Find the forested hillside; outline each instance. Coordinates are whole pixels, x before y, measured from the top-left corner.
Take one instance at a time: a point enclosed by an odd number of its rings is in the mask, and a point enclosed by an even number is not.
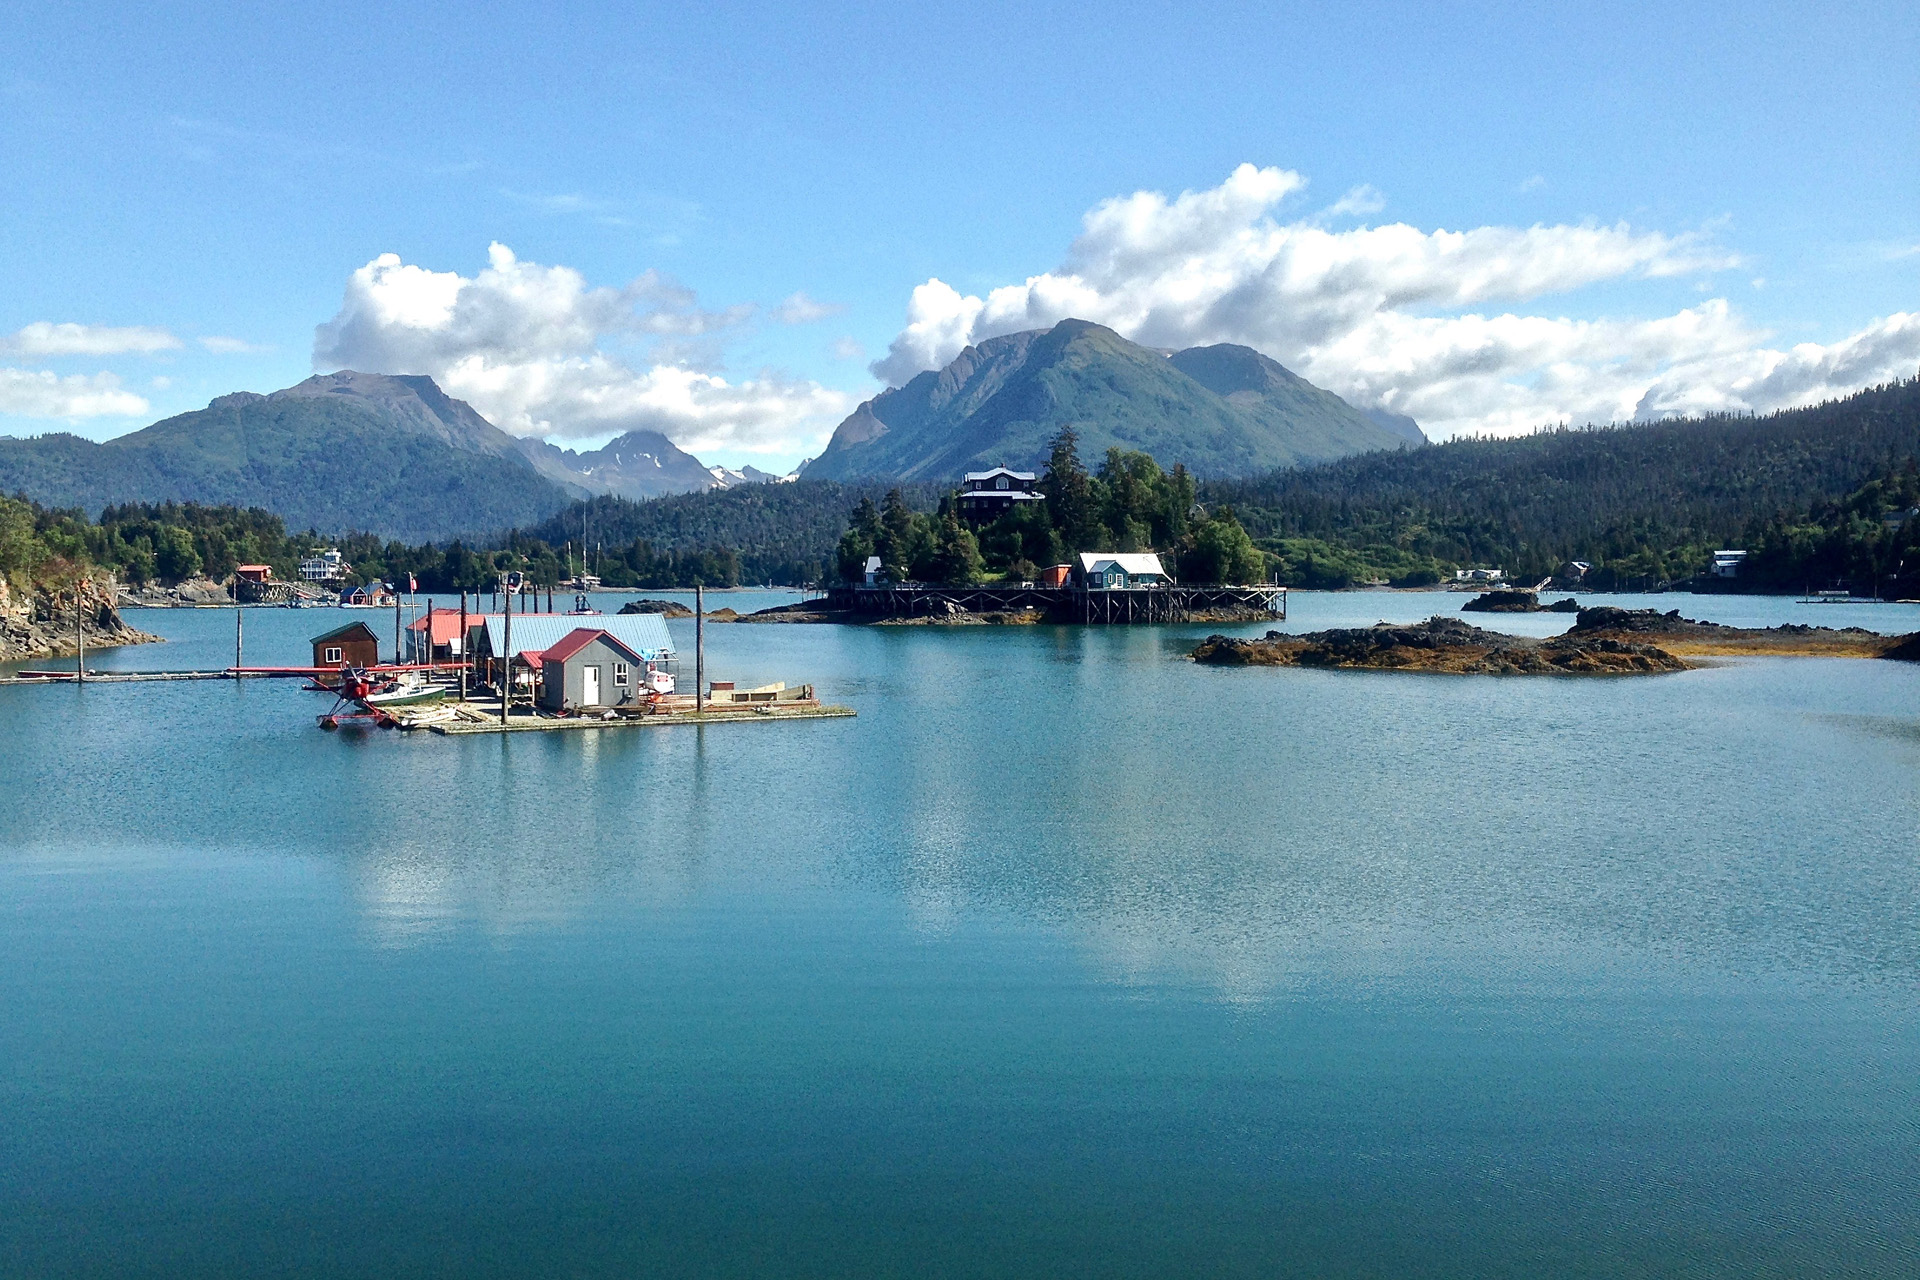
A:
[[[1518,576],[1545,576],[1572,559],[1591,562],[1594,585],[1650,586],[1699,574],[1717,547],[1755,551],[1747,582],[1796,591],[1830,577],[1867,578],[1899,569],[1901,543],[1881,517],[1897,509],[1898,478],[1920,452],[1920,379],[1869,390],[1819,406],[1760,417],[1721,416],[1606,428],[1548,431],[1515,439],[1457,441],[1421,450],[1377,453],[1246,481],[1202,484],[1202,503],[1230,503],[1262,546],[1278,556],[1286,579],[1325,586],[1374,577],[1414,581],[1455,564],[1497,565]],[[1846,500],[1878,477],[1887,510],[1844,517],[1863,523],[1840,544],[1832,541]]]

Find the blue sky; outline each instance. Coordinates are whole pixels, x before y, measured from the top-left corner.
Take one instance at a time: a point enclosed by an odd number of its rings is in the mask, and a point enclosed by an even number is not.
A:
[[[1081,311],[1155,345],[1244,340],[1354,399],[1409,411],[1440,430],[1513,430],[1555,419],[1789,404],[1900,368],[1919,350],[1920,265],[1920,40],[1905,5],[1591,6],[1545,18],[1539,6],[969,6],[376,7],[14,7],[0,30],[0,427],[113,436],[232,390],[287,386],[341,356],[439,376],[508,428],[590,443],[633,425],[663,428],[710,461],[789,466],[881,381],[950,357],[957,344]],[[419,320],[419,289],[446,304],[438,319]],[[351,283],[383,253],[391,270]]]

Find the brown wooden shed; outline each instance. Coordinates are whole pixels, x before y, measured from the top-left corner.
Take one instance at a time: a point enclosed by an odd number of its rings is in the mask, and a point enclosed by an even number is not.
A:
[[[356,621],[313,638],[313,667],[336,669],[343,666],[370,667],[379,663],[379,640],[372,628],[364,621]]]

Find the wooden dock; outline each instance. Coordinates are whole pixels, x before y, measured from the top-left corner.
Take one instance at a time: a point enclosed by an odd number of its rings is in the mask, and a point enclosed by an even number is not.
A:
[[[233,679],[242,677],[229,670],[197,671],[110,672],[88,670],[83,683],[94,684]],[[0,685],[41,685],[82,683],[79,673],[71,671],[29,672],[0,677]],[[249,672],[246,678],[255,678]]]
[[[1287,588],[1276,585],[1232,586],[1165,586],[1101,589],[1009,585],[949,586],[934,584],[891,584],[875,586],[836,586],[827,591],[826,609],[871,617],[933,617],[963,613],[1017,613],[1037,610],[1053,622],[1108,625],[1174,623],[1230,611],[1250,612],[1281,620],[1286,618]]]
[[[419,726],[441,735],[454,735],[665,727],[674,725],[749,722],[760,723],[792,720],[854,717],[857,713],[850,707],[831,705],[783,706],[772,704],[647,716],[617,716],[606,719],[582,716],[557,717],[517,716],[502,724],[496,706],[490,717],[429,723]]]

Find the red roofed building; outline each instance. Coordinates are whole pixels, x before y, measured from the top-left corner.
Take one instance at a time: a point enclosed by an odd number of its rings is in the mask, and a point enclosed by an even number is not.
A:
[[[460,633],[461,611],[453,608],[432,608],[430,612],[408,624],[406,641],[408,662],[456,662],[469,651]],[[482,628],[485,620],[475,611],[466,615],[469,632]]]

